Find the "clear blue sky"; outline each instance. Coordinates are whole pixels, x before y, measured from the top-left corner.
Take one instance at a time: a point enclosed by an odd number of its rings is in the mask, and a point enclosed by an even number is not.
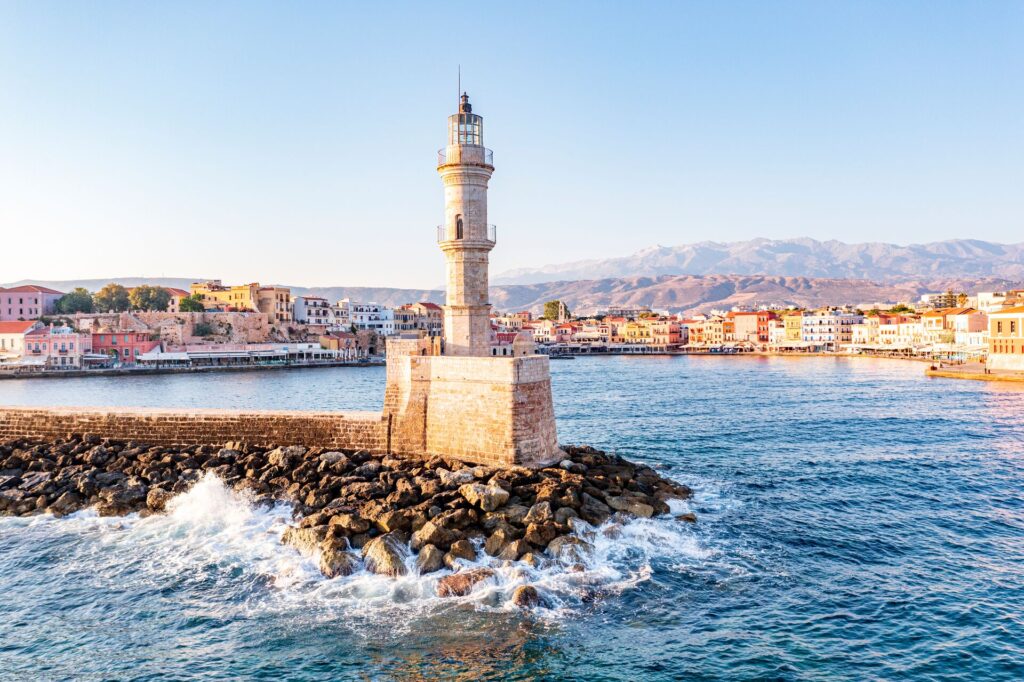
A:
[[[467,3],[0,2],[0,281],[137,275],[195,276],[304,285],[434,286],[443,281],[443,260],[433,240],[442,215],[442,189],[433,165],[455,103],[457,64],[496,157],[489,215],[500,231],[491,270],[624,254],[655,244],[793,237],[905,243],[964,237],[1016,242],[1024,240],[1024,2],[621,2]]]

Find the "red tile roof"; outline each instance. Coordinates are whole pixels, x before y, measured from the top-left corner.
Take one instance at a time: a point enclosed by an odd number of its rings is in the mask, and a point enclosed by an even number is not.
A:
[[[63,295],[64,292],[36,285],[24,285],[7,289],[0,288],[0,292],[41,293]]]
[[[171,295],[176,296],[191,296],[190,292],[181,289],[170,287],[164,287]]]
[[[39,322],[32,320],[34,321],[8,321],[0,322],[0,334],[22,333],[26,332],[37,324]]]

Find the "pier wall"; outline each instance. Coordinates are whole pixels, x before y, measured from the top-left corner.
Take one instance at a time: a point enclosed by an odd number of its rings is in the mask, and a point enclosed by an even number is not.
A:
[[[105,438],[138,442],[162,446],[216,444],[239,442],[255,445],[295,445],[339,449],[364,449],[374,453],[390,452],[390,418],[377,412],[327,412],[197,409],[178,410],[138,408],[52,407],[0,407],[0,441],[19,438],[51,440],[72,434],[96,434]]]

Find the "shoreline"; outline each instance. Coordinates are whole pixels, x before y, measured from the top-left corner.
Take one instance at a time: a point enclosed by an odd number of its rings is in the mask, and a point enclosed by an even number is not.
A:
[[[303,369],[333,367],[367,367],[384,366],[386,362],[379,360],[370,360],[365,362],[341,361],[279,365],[223,366],[195,367],[125,368],[62,370],[16,373],[0,372],[0,380],[27,379],[48,379],[101,376],[145,376],[169,374],[190,374]]]
[[[853,358],[860,359],[874,359],[907,361],[923,363],[934,363],[935,360],[928,358],[864,354],[819,352],[801,352],[797,353],[758,351],[730,353],[690,352],[669,352],[638,353],[620,352],[581,353],[571,353],[563,354],[559,359],[583,357],[696,357],[730,358],[743,357],[811,358],[815,357],[841,359]]]

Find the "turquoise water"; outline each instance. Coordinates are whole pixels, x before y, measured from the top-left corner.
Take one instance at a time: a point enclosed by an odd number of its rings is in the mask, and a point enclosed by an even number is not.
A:
[[[1024,678],[1024,390],[1016,386],[924,378],[921,365],[864,359],[590,358],[551,363],[561,441],[590,444],[651,463],[695,489],[696,526],[665,519],[631,522],[614,539],[596,533],[597,555],[582,573],[504,571],[485,591],[457,601],[432,599],[432,578],[392,580],[363,575],[324,581],[307,561],[277,542],[288,509],[256,510],[210,479],[176,500],[172,514],[144,519],[99,519],[86,512],[71,518],[0,519],[0,679],[546,679],[627,680],[808,679],[1007,680]],[[383,384],[382,368],[335,368],[266,373],[0,382],[0,404],[92,404],[344,409],[379,409]],[[551,607],[524,614],[506,605],[512,587],[536,583]]]

